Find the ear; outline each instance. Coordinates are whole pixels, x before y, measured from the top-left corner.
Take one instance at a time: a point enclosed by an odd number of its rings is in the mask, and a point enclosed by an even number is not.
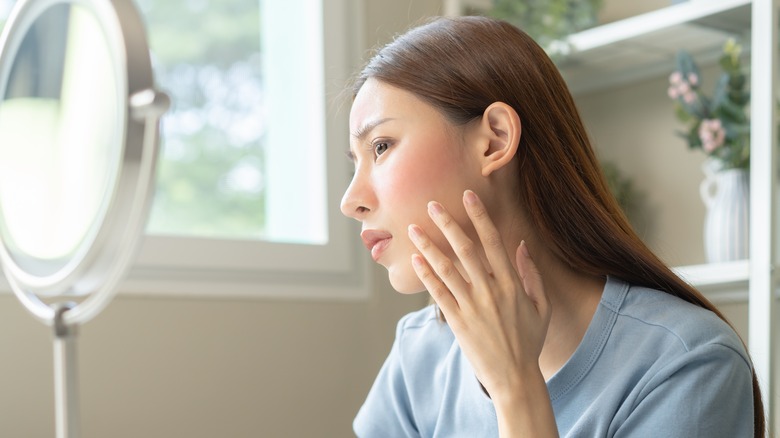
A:
[[[485,141],[479,142],[483,145],[482,156],[482,176],[487,176],[507,165],[515,157],[521,136],[521,124],[518,113],[508,104],[501,102],[495,102],[485,109],[479,126],[480,136]]]

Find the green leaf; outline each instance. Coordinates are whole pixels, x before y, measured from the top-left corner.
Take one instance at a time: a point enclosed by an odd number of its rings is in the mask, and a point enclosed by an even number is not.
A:
[[[714,113],[717,109],[717,108],[724,104],[729,97],[728,92],[728,86],[730,79],[728,74],[722,74],[717,82],[714,90],[711,104],[710,109]]]
[[[691,73],[695,74],[700,77],[701,77],[699,70],[691,55],[686,50],[680,50],[677,54],[676,60],[677,64],[677,71],[681,72],[684,77],[688,77]]]

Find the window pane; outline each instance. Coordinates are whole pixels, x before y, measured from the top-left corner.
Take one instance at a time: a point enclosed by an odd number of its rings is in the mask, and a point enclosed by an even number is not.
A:
[[[321,34],[300,33],[301,15],[310,15],[316,23],[321,21],[318,1],[198,0],[139,0],[138,4],[146,19],[156,78],[160,87],[171,95],[174,107],[162,120],[162,150],[158,167],[158,185],[148,227],[149,233],[204,237],[320,243],[327,241],[324,195],[315,196],[324,184],[324,170],[309,172],[302,178],[294,172],[278,173],[289,165],[288,158],[298,159],[298,167],[312,166],[323,169],[324,139],[321,88],[302,87],[294,82],[295,71],[305,67],[306,83],[320,83],[321,68],[312,68],[311,48],[321,51]],[[302,115],[321,128],[300,138],[283,120]],[[288,111],[294,105],[314,104],[315,113],[306,115]],[[280,35],[277,23],[284,23],[284,29],[295,29],[298,36]],[[295,224],[295,230],[281,224]],[[305,149],[313,147],[314,157]],[[296,27],[285,23],[297,22]]]

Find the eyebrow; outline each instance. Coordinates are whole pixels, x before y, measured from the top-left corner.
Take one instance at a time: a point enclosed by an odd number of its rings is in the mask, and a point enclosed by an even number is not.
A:
[[[395,118],[382,118],[376,120],[370,121],[365,124],[352,133],[351,135],[358,140],[362,140],[366,136],[374,129],[378,126],[389,121],[395,120]]]

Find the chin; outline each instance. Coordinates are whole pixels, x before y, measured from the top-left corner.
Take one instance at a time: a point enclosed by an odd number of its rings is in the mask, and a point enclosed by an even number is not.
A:
[[[419,279],[410,264],[409,268],[388,267],[388,276],[392,287],[398,292],[402,294],[414,294],[426,291],[425,287]]]

